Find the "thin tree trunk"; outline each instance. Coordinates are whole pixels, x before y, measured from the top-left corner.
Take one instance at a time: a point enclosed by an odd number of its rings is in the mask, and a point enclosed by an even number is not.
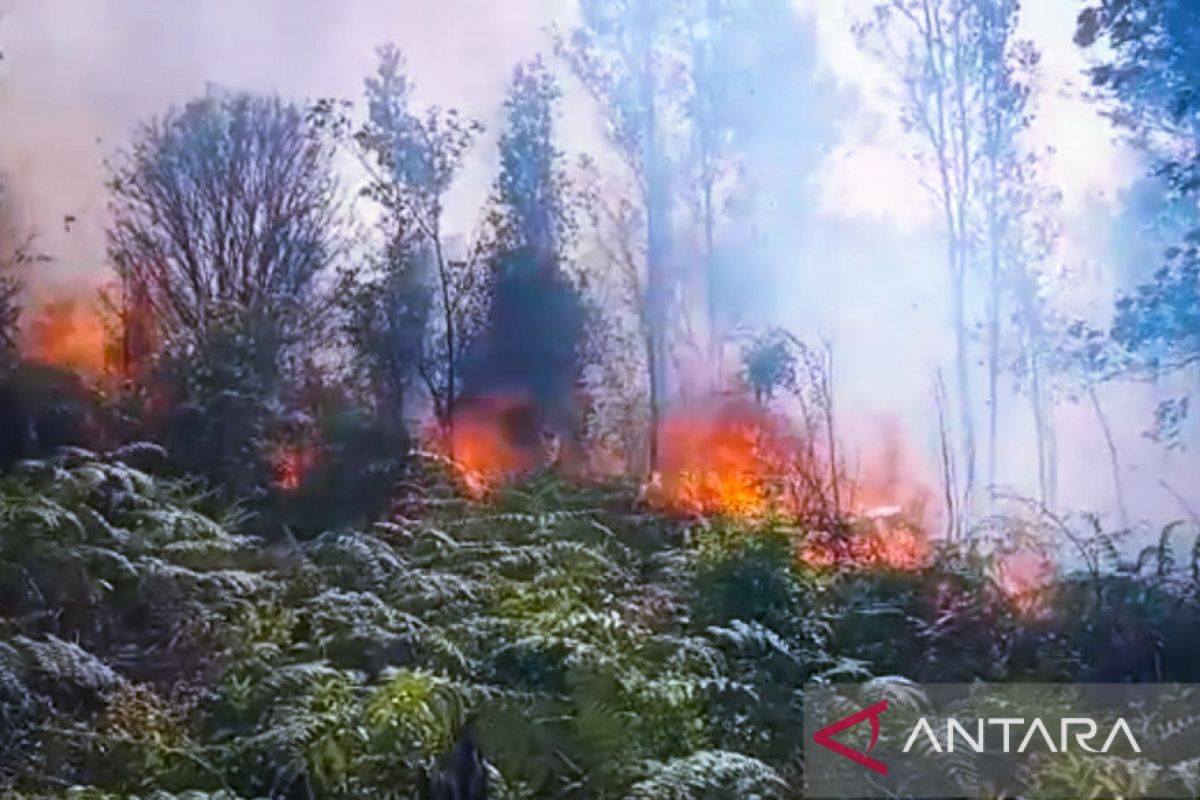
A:
[[[963,512],[969,516],[972,508],[975,483],[976,444],[975,439],[973,401],[970,386],[969,339],[967,328],[965,302],[965,275],[960,266],[953,275],[953,298],[956,353],[955,357],[957,384],[960,407],[960,419],[963,451],[964,483]]]
[[[936,377],[934,389],[939,428],[938,427],[944,498],[946,506],[947,521],[946,534],[948,540],[953,541],[957,538],[958,528],[958,510],[955,495],[957,491],[957,477],[946,422],[946,394],[943,376],[939,368]]]
[[[645,143],[645,161],[647,245],[647,297],[651,357],[647,366],[649,371],[650,405],[649,469],[653,473],[659,468],[661,415],[665,397],[665,379],[668,289],[666,278],[667,227],[670,223],[666,179],[660,149],[656,95],[657,89],[652,42],[644,41],[642,47],[642,94],[646,112]]]
[[[840,517],[840,494],[836,440],[834,425],[833,392],[833,353],[832,346],[826,342],[825,348],[827,356],[823,390],[824,398],[825,424],[827,436],[830,479],[835,517]]]
[[[438,269],[441,295],[443,306],[447,350],[446,365],[447,375],[444,392],[444,417],[443,426],[446,438],[447,454],[452,461],[455,457],[455,431],[456,381],[457,361],[455,327],[448,272],[444,256],[439,232],[435,231],[433,238]]]
[[[1030,405],[1035,427],[1035,435],[1039,492],[1039,499],[1044,506],[1050,507],[1050,491],[1048,475],[1048,432],[1045,414],[1039,358],[1035,355],[1030,358]]]
[[[719,391],[723,383],[723,343],[718,326],[718,315],[716,298],[715,253],[715,222],[713,190],[713,176],[706,173],[705,178],[703,205],[705,248],[706,284],[710,346],[710,357],[713,361],[716,385],[715,389]]]
[[[1107,447],[1115,495],[1122,526],[1125,530],[1129,528],[1129,518],[1124,496],[1118,452],[1114,437],[1106,415],[1101,404],[1098,394],[1094,386],[1088,385],[1088,395],[1095,415],[1102,432]]]

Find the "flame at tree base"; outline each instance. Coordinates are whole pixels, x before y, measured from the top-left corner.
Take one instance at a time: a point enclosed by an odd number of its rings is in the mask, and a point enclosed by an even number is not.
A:
[[[451,465],[461,489],[470,497],[477,500],[485,497],[505,481],[534,468],[539,462],[537,418],[536,410],[531,402],[519,395],[498,395],[493,397],[475,398],[461,402],[447,431],[441,430],[435,425],[429,426],[424,437],[428,449],[446,459]]]

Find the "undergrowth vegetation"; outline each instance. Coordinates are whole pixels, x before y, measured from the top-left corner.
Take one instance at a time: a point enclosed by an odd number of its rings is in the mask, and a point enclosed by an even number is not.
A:
[[[492,796],[503,798],[777,798],[801,796],[802,690],[807,682],[901,675],[913,680],[1197,680],[1200,615],[1196,558],[1179,558],[1171,542],[1186,532],[1177,526],[1130,564],[1103,533],[1073,540],[1089,558],[1041,589],[1035,603],[1006,589],[984,536],[938,552],[920,569],[809,567],[796,554],[808,532],[777,521],[754,525],[669,519],[640,508],[626,487],[578,487],[544,476],[504,490],[484,504],[465,500],[434,474],[415,473],[385,518],[366,529],[330,531],[308,540],[250,535],[262,527],[191,485],[134,468],[157,460],[148,445],[104,456],[69,450],[48,461],[24,463],[0,481],[0,784],[24,796],[419,797],[463,730],[471,730],[488,762]]]

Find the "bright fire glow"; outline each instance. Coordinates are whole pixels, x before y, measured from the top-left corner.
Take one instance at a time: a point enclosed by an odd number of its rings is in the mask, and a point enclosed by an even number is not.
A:
[[[775,509],[781,499],[782,481],[789,451],[793,444],[781,422],[747,402],[731,402],[714,412],[694,411],[673,414],[663,421],[660,431],[660,472],[647,494],[651,502],[674,512],[702,515],[720,515],[746,518],[762,516]]]
[[[745,397],[670,414],[660,425],[659,470],[643,490],[643,499],[654,507],[672,513],[694,516],[722,516],[751,521],[776,515],[843,528],[843,521],[853,519],[850,529],[835,536],[814,532],[798,550],[798,557],[817,566],[853,565],[915,570],[927,561],[929,551],[924,514],[928,493],[911,480],[896,436],[883,436],[879,455],[863,467],[857,481],[832,473],[827,455],[808,444],[786,417],[771,412]],[[506,479],[536,467],[544,453],[535,409],[522,396],[504,395],[462,402],[456,414],[450,445],[443,433],[431,428],[426,437],[428,447],[452,463],[462,491],[480,500]],[[832,484],[839,482],[836,499]]]
[[[25,331],[22,350],[27,357],[41,362],[75,370],[93,376],[100,374],[106,368],[106,330],[99,314],[84,304],[73,299],[63,299],[45,302],[33,312]]]
[[[1054,576],[1053,562],[1049,557],[1027,550],[1020,550],[1002,555],[995,566],[995,580],[1000,589],[1009,599],[1017,610],[1025,615],[1036,616],[1048,608],[1048,591]]]
[[[815,566],[856,565],[912,570],[926,564],[929,554],[927,513],[930,495],[901,448],[898,431],[890,427],[881,435],[878,450],[854,479],[831,471],[828,454],[809,446],[788,420],[746,400],[730,401],[715,411],[673,414],[661,426],[661,470],[644,494],[651,503],[677,513],[756,519],[772,513],[838,526],[849,519],[855,520],[849,531],[812,533],[798,550],[798,557]]]
[[[462,488],[471,497],[481,499],[506,479],[533,467],[536,462],[538,432],[531,421],[534,417],[531,404],[522,397],[511,395],[502,395],[463,402],[455,414],[452,435],[448,444],[442,432],[431,430],[427,437],[431,449],[451,461]],[[527,440],[522,447],[521,439]]]

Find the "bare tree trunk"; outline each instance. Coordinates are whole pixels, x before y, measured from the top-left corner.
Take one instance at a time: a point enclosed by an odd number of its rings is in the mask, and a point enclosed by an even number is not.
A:
[[[706,282],[708,319],[710,343],[710,357],[713,363],[716,386],[714,388],[718,391],[723,387],[723,340],[718,327],[718,314],[716,298],[715,227],[713,175],[705,174],[704,181],[703,216],[705,247]]]
[[[946,423],[946,393],[943,377],[940,368],[937,373],[934,387],[935,403],[938,416],[940,453],[944,499],[947,517],[946,526],[946,536],[949,541],[954,541],[957,537],[959,529],[959,509],[956,501],[957,481],[953,452]]]
[[[1051,399],[1046,402],[1047,438],[1047,456],[1048,504],[1053,508],[1057,508],[1058,476],[1058,444],[1055,420],[1055,405]]]
[[[1030,359],[1030,407],[1034,422],[1039,492],[1039,500],[1045,507],[1050,507],[1050,491],[1048,471],[1048,434],[1041,375],[1040,361],[1035,354]]]
[[[964,514],[971,515],[975,485],[976,446],[973,401],[970,385],[969,338],[967,328],[965,304],[965,272],[960,268],[955,273],[953,283],[954,318],[956,353],[956,375],[960,409],[960,419],[964,465],[963,508]]]
[[[988,324],[988,454],[987,479],[990,492],[994,492],[997,482],[1000,350],[1001,282],[1001,267],[1002,247],[997,194],[998,171],[997,166],[997,155],[994,149],[989,154],[989,171],[988,204],[987,208],[990,252]]]
[[[644,164],[645,172],[647,243],[647,294],[650,347],[650,358],[647,363],[650,393],[649,471],[653,473],[659,468],[661,418],[666,394],[665,377],[669,291],[666,274],[667,264],[669,213],[669,199],[666,174],[660,147],[657,102],[657,86],[652,43],[646,40],[642,47],[642,86],[644,107],[646,111]]]
[[[443,429],[446,439],[447,455],[453,461],[455,457],[455,426],[457,362],[455,322],[450,287],[450,278],[442,247],[439,231],[434,231],[433,240],[439,275],[440,290],[443,307],[447,353],[446,360],[446,373]]]
[[[832,346],[827,341],[825,345],[826,357],[826,367],[823,371],[823,385],[825,424],[827,439],[829,465],[831,489],[833,497],[833,509],[836,516],[840,517],[840,494],[836,437],[834,426],[833,391],[833,353]]]
[[[1108,452],[1113,484],[1121,522],[1123,528],[1129,529],[1129,518],[1125,501],[1118,452],[1112,431],[1096,390],[1093,385],[1088,385],[1088,394],[1095,416],[1103,434]]]

